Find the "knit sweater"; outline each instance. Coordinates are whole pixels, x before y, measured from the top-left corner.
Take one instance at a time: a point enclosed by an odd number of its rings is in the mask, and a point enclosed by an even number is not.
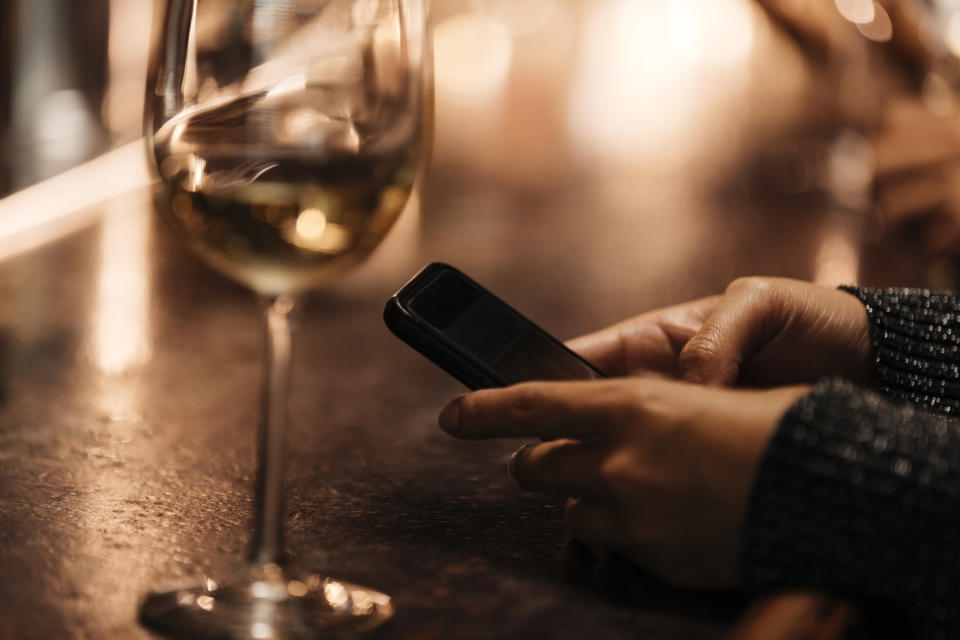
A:
[[[913,290],[847,289],[865,304],[870,319],[878,388],[870,392],[843,381],[825,381],[792,407],[783,418],[760,465],[744,523],[741,568],[746,583],[755,588],[815,587],[877,603],[901,614],[922,638],[960,638],[960,423],[948,416],[960,412],[960,297]]]

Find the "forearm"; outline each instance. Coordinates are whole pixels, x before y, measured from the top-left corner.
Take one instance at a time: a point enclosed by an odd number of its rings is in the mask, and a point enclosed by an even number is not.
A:
[[[894,289],[875,289],[844,287],[846,291],[857,297],[865,306],[869,317],[878,391],[894,400],[910,402],[926,409],[948,414],[957,414],[960,410],[960,297],[952,294],[935,294],[922,290]]]
[[[742,540],[741,568],[746,584],[756,588],[812,586],[875,599],[897,605],[927,630],[928,637],[956,637],[960,630],[960,431],[952,421],[891,403],[875,394],[864,392],[846,383],[824,383],[790,409],[781,422],[759,468],[745,522]]]

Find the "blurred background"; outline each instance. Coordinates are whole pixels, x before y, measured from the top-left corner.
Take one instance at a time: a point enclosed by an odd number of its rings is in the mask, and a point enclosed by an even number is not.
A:
[[[624,313],[666,302],[680,290],[686,295],[716,291],[736,275],[786,275],[825,283],[904,284],[945,288],[957,286],[960,249],[960,124],[957,107],[960,6],[959,0],[434,0],[436,128],[432,176],[403,235],[406,243],[426,241],[433,259],[454,259],[467,270],[567,271],[573,296],[638,294],[621,305]],[[18,191],[139,139],[152,0],[1,0],[0,13],[0,195]],[[114,192],[143,180],[143,172],[124,163],[112,176]],[[0,237],[8,218],[32,216],[30,210],[0,206]],[[511,237],[532,231],[543,240],[533,247],[511,245]]]

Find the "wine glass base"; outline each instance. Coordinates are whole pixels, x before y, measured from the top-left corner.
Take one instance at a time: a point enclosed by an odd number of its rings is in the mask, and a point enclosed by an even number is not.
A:
[[[201,585],[164,592],[155,592],[148,595],[141,606],[140,619],[145,626],[163,635],[181,638],[236,640],[292,640],[324,638],[353,638],[377,628],[392,617],[394,610],[390,597],[378,591],[322,576],[292,577],[287,570],[275,564],[253,566],[244,571],[236,582],[219,588],[211,579]]]

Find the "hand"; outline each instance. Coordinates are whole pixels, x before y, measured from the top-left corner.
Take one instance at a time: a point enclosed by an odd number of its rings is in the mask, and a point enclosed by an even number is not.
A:
[[[458,438],[539,437],[549,441],[521,448],[510,461],[511,474],[521,487],[567,498],[567,524],[572,535],[586,543],[616,550],[672,584],[694,587],[734,586],[738,581],[739,535],[755,471],[775,427],[786,409],[809,389],[798,387],[759,392],[706,388],[669,380],[637,378],[587,382],[529,383],[508,388],[479,391],[453,400],[440,414],[440,426]]]
[[[960,253],[960,190],[957,186],[960,175],[960,116],[953,115],[945,117],[933,114],[921,98],[909,96],[890,100],[874,140],[876,175],[875,195],[877,207],[884,220],[886,233],[894,240],[918,242],[927,258]]]
[[[724,294],[648,313],[570,342],[569,346],[612,376],[656,373],[708,385],[772,386],[813,382],[825,376],[838,375],[866,384],[872,380],[873,371],[869,321],[864,306],[853,296],[845,292],[800,281],[777,278],[742,278],[731,283]]]

